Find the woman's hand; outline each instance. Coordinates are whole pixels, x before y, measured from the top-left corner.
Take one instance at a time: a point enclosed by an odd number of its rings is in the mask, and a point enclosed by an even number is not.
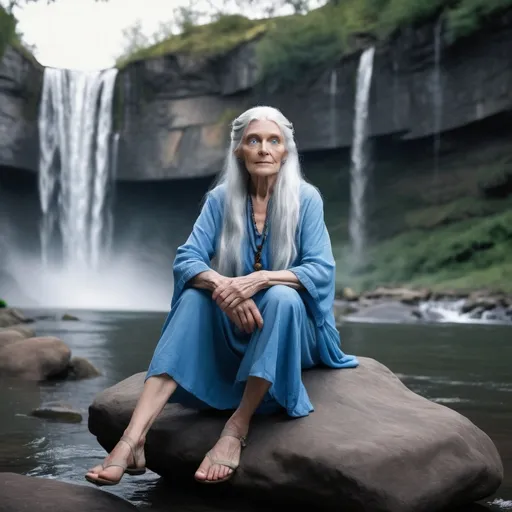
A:
[[[244,331],[249,334],[253,332],[256,326],[261,329],[263,326],[263,319],[259,310],[254,301],[250,298],[243,301],[234,307],[230,307],[225,310],[225,312],[232,322],[236,324],[239,329]]]
[[[265,275],[256,272],[245,276],[237,277],[222,281],[215,289],[212,295],[212,299],[216,302],[223,311],[235,307],[244,301],[251,298],[256,293],[263,288],[266,281]]]

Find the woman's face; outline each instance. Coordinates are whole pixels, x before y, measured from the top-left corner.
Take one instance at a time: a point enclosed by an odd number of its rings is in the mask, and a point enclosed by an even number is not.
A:
[[[240,145],[236,151],[236,156],[244,161],[247,170],[251,176],[260,177],[267,177],[278,173],[284,160],[288,154],[284,144],[284,138],[279,127],[275,122],[267,120],[255,120],[250,122],[246,130]]]

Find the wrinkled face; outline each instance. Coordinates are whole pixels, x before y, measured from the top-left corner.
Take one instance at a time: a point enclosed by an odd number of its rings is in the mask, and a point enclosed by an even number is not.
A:
[[[287,154],[284,142],[284,138],[279,127],[274,121],[264,120],[255,120],[250,122],[246,130],[240,145],[235,152],[236,156],[244,161],[247,170],[251,176],[258,177],[267,177],[278,173]]]

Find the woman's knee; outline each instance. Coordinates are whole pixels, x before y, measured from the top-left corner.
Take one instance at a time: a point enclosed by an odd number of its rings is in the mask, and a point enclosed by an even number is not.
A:
[[[183,291],[179,302],[187,305],[193,307],[195,306],[210,305],[212,304],[211,294],[204,290],[189,287]]]
[[[303,306],[303,302],[298,292],[294,289],[288,286],[282,285],[276,285],[269,288],[265,293],[264,299],[267,303],[271,305],[288,306]]]

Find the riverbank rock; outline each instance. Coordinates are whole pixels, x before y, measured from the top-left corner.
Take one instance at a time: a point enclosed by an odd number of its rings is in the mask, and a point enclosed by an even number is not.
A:
[[[466,418],[445,406],[434,403],[412,392],[387,368],[375,360],[361,357],[359,368],[339,370],[318,368],[304,372],[304,382],[316,410],[309,417],[293,420],[279,415],[255,418],[238,470],[228,485],[254,498],[264,498],[279,503],[320,506],[334,510],[376,512],[436,512],[444,507],[465,505],[494,493],[503,479],[503,466],[495,446],[488,436]],[[216,441],[228,415],[212,412],[200,412],[168,403],[147,436],[146,453],[148,467],[164,477],[192,479],[195,471],[206,453]],[[132,376],[98,394],[89,409],[89,429],[108,452],[114,447],[126,426],[143,387],[144,372]]]
[[[71,351],[67,345],[58,338],[50,337],[37,337],[19,340],[14,343],[10,343],[0,348],[0,376],[20,378],[27,380],[42,381],[50,378],[57,377],[67,371],[71,356]]]
[[[7,329],[5,330],[0,330],[0,349],[3,347],[20,340],[25,339],[25,336],[21,332],[14,330]]]
[[[418,322],[419,318],[416,309],[397,301],[390,301],[369,305],[346,316],[344,320],[348,322],[353,321],[359,321],[385,323],[405,323]]]
[[[20,324],[16,324],[5,328],[0,328],[0,332],[3,332],[7,330],[10,331],[16,331],[22,334],[24,338],[29,338],[37,336],[34,330],[34,329],[28,327],[28,326]]]
[[[400,301],[405,304],[416,305],[422,301],[428,300],[431,295],[431,291],[427,289],[418,290],[406,288],[393,288],[379,287],[374,290],[365,292],[361,294],[361,298],[370,299],[388,299]]]
[[[2,308],[0,311],[0,327],[9,327],[17,324],[28,323],[32,321],[32,319],[26,317],[19,311],[15,309],[11,308]]]
[[[43,512],[136,512],[137,508],[128,502],[119,497],[91,486],[72,484],[44,478],[31,477],[10,473],[0,473],[0,511],[5,512],[36,511]]]

